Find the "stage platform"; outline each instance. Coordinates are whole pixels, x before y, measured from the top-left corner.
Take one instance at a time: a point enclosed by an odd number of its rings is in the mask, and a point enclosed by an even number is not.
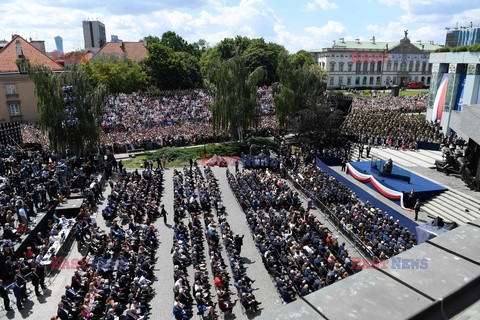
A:
[[[348,172],[356,179],[367,184],[371,188],[376,190],[389,199],[397,201],[401,201],[402,195],[406,198],[413,188],[415,192],[415,196],[423,202],[449,189],[440,185],[418,175],[393,164],[393,168],[392,172],[398,175],[407,176],[410,178],[408,182],[404,180],[386,176],[384,175],[380,175],[378,171],[371,168],[371,162],[367,161],[365,162],[350,162],[348,165]]]

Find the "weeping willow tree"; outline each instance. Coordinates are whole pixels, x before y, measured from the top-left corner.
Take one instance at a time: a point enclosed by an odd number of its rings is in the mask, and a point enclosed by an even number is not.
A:
[[[299,118],[304,119],[306,114],[308,114],[315,109],[321,111],[321,107],[326,105],[325,85],[327,74],[323,69],[314,63],[296,63],[295,56],[289,56],[286,53],[279,58],[278,71],[280,82],[273,85],[273,89],[276,114],[279,120],[280,127],[284,129],[288,127],[299,123]],[[318,122],[313,121],[312,126],[318,127]],[[303,122],[299,129],[306,129]],[[324,119],[322,114],[318,119]]]
[[[93,86],[88,74],[81,68],[75,66],[71,69],[59,74],[53,72],[45,66],[28,64],[27,67],[29,75],[35,85],[35,93],[38,101],[40,130],[48,133],[51,147],[58,152],[65,153],[69,152],[78,155],[84,155],[96,150],[100,137],[102,109],[107,91],[104,85]],[[62,88],[66,86],[73,86],[72,92],[65,94]],[[67,96],[75,99],[67,104],[64,100]]]
[[[229,131],[233,139],[242,141],[245,130],[252,127],[257,127],[260,119],[260,106],[257,100],[256,86],[264,77],[264,71],[262,67],[258,67],[251,72],[246,68],[244,57],[236,56],[222,63],[214,72],[214,82],[216,86],[216,97],[211,107],[213,130],[218,133],[221,130]]]

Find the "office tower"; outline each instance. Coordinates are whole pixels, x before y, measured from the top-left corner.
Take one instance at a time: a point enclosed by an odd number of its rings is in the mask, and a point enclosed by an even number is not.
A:
[[[58,51],[62,53],[63,53],[63,40],[61,36],[56,36],[55,38],[54,36],[56,47],[56,51]]]
[[[102,22],[98,21],[83,21],[83,28],[85,48],[86,51],[99,50],[106,42],[106,37],[105,26]]]

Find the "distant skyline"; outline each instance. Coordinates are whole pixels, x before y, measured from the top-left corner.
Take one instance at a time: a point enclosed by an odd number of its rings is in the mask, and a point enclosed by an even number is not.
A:
[[[347,40],[361,39],[365,41],[375,36],[377,41],[397,41],[404,37],[404,30],[408,30],[410,41],[432,41],[443,45],[445,41],[446,27],[465,26],[480,23],[480,5],[477,0],[465,0],[461,2],[450,0],[362,0],[300,0],[294,1],[276,0],[140,0],[133,2],[85,0],[78,2],[67,0],[3,0],[0,4],[0,39],[11,40],[11,34],[20,34],[24,39],[45,40],[46,50],[51,51],[55,50],[54,36],[62,36],[64,52],[82,49],[84,43],[82,27],[82,20],[99,20],[105,24],[107,39],[113,34],[126,41],[137,41],[145,36],[152,35],[160,36],[166,31],[174,31],[189,42],[205,39],[211,47],[226,37],[234,37],[238,35],[252,37],[263,37],[266,41],[282,44],[292,53],[302,49],[308,50],[321,48],[332,45],[333,41],[343,37]]]

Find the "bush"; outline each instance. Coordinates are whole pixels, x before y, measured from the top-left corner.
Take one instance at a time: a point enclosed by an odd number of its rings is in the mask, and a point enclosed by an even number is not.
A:
[[[434,51],[436,52],[451,52],[452,48],[448,46],[444,46],[446,47],[439,48]]]
[[[457,46],[453,48],[452,47],[452,52],[466,52],[470,49],[469,48],[468,46]]]
[[[469,47],[469,51],[472,52],[480,52],[480,43],[475,43],[477,44],[474,44]]]

